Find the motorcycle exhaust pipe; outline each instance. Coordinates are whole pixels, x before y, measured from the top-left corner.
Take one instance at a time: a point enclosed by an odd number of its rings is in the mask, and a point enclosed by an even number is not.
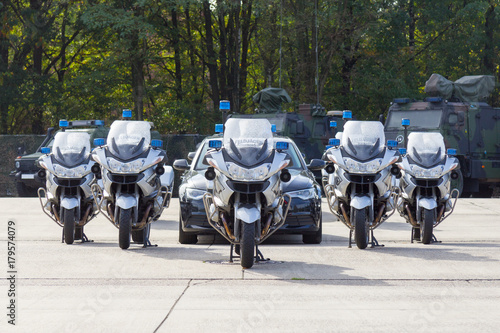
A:
[[[438,214],[437,219],[436,221],[439,222],[443,216],[445,208],[445,204],[443,204],[440,209]]]
[[[344,203],[340,203],[340,207],[342,211],[343,216],[347,224],[352,228],[352,226],[350,222],[350,220],[348,216],[344,206],[345,206]]]
[[[58,222],[61,222],[59,215],[56,208],[54,204],[52,204],[51,207],[53,213],[55,217]]]
[[[152,207],[152,204],[149,204],[143,216],[143,218],[139,224],[138,223],[137,228],[141,229],[147,224],[147,220],[149,215],[149,213]]]
[[[266,224],[261,234],[261,238],[264,238],[267,233],[268,233],[271,223],[273,215],[270,213],[269,212],[268,218],[266,222]]]
[[[85,213],[83,218],[79,221],[78,225],[81,226],[86,224],[86,219],[87,221],[88,216],[90,213],[92,206],[93,205],[89,205]]]
[[[111,208],[111,203],[108,203],[107,208],[107,210],[108,214],[113,222],[114,224],[115,220],[113,210]]]
[[[408,204],[405,204],[405,209],[409,217],[410,223],[413,227],[415,227],[419,228],[419,226],[414,219],[409,208]]]
[[[221,216],[222,221],[226,232],[230,239],[235,240],[235,236],[232,233],[228,226],[227,220],[226,218],[226,214],[224,213],[222,213]]]
[[[381,219],[385,209],[386,205],[385,203],[381,203],[379,210],[374,222],[374,227],[379,223]]]

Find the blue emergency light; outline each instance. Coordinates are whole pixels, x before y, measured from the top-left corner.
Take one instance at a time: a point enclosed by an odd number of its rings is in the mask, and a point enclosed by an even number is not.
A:
[[[42,147],[41,149],[41,153],[44,154],[50,154],[51,150],[49,147]]]
[[[104,121],[102,120],[95,120],[95,126],[104,126]]]
[[[327,150],[334,147],[335,146],[329,145],[326,146],[326,150]]]
[[[223,131],[223,124],[215,124],[215,133],[222,133]]]
[[[105,139],[103,138],[97,138],[95,139],[94,140],[94,146],[101,146],[105,145]]]
[[[332,128],[336,128],[337,126],[337,122],[335,121],[330,121],[330,127]]]
[[[275,133],[276,133],[276,129],[277,131],[276,126],[275,124],[272,124],[271,127],[272,132]]]
[[[152,140],[151,141],[151,146],[154,148],[162,148],[163,144],[163,141],[162,140],[154,139]]]
[[[122,117],[125,119],[132,118],[132,111],[129,109],[124,109],[122,112]]]
[[[406,118],[403,118],[401,124],[402,122],[402,126],[410,126],[410,119]]]
[[[340,144],[340,139],[334,138],[330,138],[328,142],[329,145],[334,146],[339,146]]]
[[[63,119],[59,121],[59,127],[63,128],[67,128],[69,126],[69,122],[67,120]]]
[[[209,147],[212,148],[218,149],[222,148],[222,141],[220,140],[209,140]]]
[[[343,119],[352,119],[352,111],[348,110],[344,110],[343,113]]]
[[[407,149],[405,148],[399,148],[399,151],[400,155],[406,155],[407,151]]]
[[[387,147],[391,148],[389,149],[396,148],[398,144],[398,142],[394,140],[388,140],[387,143]]]
[[[433,103],[437,103],[442,102],[443,99],[440,97],[427,97],[425,100],[425,101]]]
[[[455,149],[447,149],[447,154],[451,156],[455,156],[457,154],[457,150]]]
[[[400,104],[406,104],[410,102],[410,99],[408,98],[396,98],[392,101],[395,103]]]
[[[287,150],[288,148],[288,142],[285,142],[280,141],[276,142],[276,149],[279,150]]]
[[[219,103],[219,109],[222,110],[230,110],[230,101],[226,100],[221,100]]]

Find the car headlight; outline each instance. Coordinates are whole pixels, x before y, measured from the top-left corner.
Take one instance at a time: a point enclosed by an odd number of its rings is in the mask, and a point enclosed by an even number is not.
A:
[[[312,199],[317,197],[317,193],[314,188],[311,188],[307,189],[300,190],[296,191],[288,192],[285,193],[289,195],[293,198],[298,198],[302,200],[307,200]]]
[[[438,178],[442,176],[444,168],[444,165],[439,165],[433,168],[427,169],[428,168],[423,168],[417,165],[411,165],[410,168],[410,172],[414,177],[419,178]]]
[[[89,166],[83,165],[79,166],[75,168],[66,168],[56,164],[53,165],[54,170],[54,174],[58,177],[65,178],[81,178],[85,176],[91,172],[90,168],[87,167]]]
[[[107,159],[108,165],[110,169],[112,172],[123,173],[137,173],[141,171],[144,165],[145,161],[145,159],[140,159],[132,161],[133,162],[124,163],[108,157]]]
[[[237,180],[251,181],[254,180],[265,180],[269,172],[271,165],[270,163],[264,164],[258,167],[251,169],[242,168],[234,163],[229,162],[226,164],[229,175],[234,179]]]
[[[189,200],[199,200],[203,199],[204,194],[208,191],[192,188],[186,188],[186,198]]]
[[[348,172],[357,173],[375,173],[379,171],[382,163],[382,159],[378,159],[374,160],[364,163],[358,162],[352,159],[348,158],[344,158],[344,162]]]

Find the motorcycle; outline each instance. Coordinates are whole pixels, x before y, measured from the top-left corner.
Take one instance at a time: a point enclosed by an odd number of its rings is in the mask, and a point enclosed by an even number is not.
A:
[[[283,225],[291,202],[291,196],[282,193],[280,186],[281,182],[288,182],[292,177],[286,168],[289,164],[290,160],[286,152],[289,143],[277,141],[274,145],[272,127],[267,119],[253,119],[231,118],[226,121],[222,140],[209,140],[210,149],[205,156],[206,162],[210,165],[205,174],[206,179],[213,184],[211,189],[204,195],[203,200],[209,224],[231,243],[230,256],[230,262],[233,262],[233,247],[240,256],[241,267],[246,268],[252,268],[255,260],[259,261],[264,259],[257,246],[265,240]]]
[[[349,247],[352,246],[352,234],[359,249],[365,249],[370,242],[372,247],[379,245],[376,239],[373,235],[373,231],[391,216],[395,212],[394,197],[391,184],[392,175],[400,170],[393,165],[399,158],[398,150],[394,149],[397,145],[396,141],[388,141],[386,146],[383,126],[380,122],[372,121],[356,121],[350,120],[344,124],[344,129],[340,139],[329,139],[330,146],[324,154],[324,159],[330,161],[324,170],[323,179],[324,190],[331,212],[349,228]]]
[[[55,134],[52,150],[46,146],[41,149],[43,154],[37,162],[40,169],[37,176],[41,179],[46,179],[46,190],[42,186],[38,190],[38,195],[43,212],[63,228],[62,241],[68,244],[73,244],[74,240],[89,241],[84,232],[84,226],[97,215],[98,211],[94,204],[91,187],[96,181],[91,170],[93,162],[90,158],[91,149],[90,144],[90,135],[85,132],[66,132],[65,128],[69,125],[67,121],[61,120],[60,125],[63,131]]]
[[[402,160],[398,165],[401,170],[400,181],[400,194],[397,200],[397,209],[401,216],[412,225],[411,242],[420,240],[425,244],[429,244],[433,241],[437,241],[433,234],[433,229],[437,226],[453,212],[459,195],[457,188],[451,191],[450,180],[458,178],[458,174],[455,170],[459,164],[457,159],[451,156],[457,153],[454,149],[448,149],[446,153],[444,139],[440,133],[431,133],[413,132],[408,135],[407,149],[400,149],[403,156]]]
[[[96,163],[91,170],[100,178],[102,178],[103,190],[96,183],[92,188],[97,207],[112,224],[119,229],[119,245],[123,250],[130,247],[130,234],[134,243],[142,243],[144,247],[152,246],[149,239],[150,231],[150,224],[161,216],[163,209],[169,206],[173,184],[173,167],[163,165],[166,160],[166,152],[160,148],[164,145],[161,140],[151,140],[151,124],[145,121],[117,120],[112,123],[107,139],[107,145],[104,139],[96,139],[94,143],[98,147],[94,149],[92,157]],[[131,118],[131,110],[124,110],[122,118]]]

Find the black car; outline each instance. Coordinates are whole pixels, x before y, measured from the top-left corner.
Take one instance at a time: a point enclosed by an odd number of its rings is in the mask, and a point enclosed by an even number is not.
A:
[[[288,183],[281,183],[282,192],[290,194],[292,201],[284,224],[275,234],[302,234],[303,242],[307,244],[321,244],[322,235],[321,188],[311,171],[323,168],[325,163],[320,160],[312,160],[310,165],[306,165],[302,155],[293,141],[289,138],[275,137],[276,140],[289,142],[288,152],[292,161],[287,168],[292,177]],[[197,242],[197,235],[218,233],[208,223],[203,201],[203,196],[207,190],[208,182],[205,177],[205,172],[209,165],[203,163],[205,154],[209,148],[208,143],[210,139],[219,138],[221,136],[213,136],[205,139],[200,144],[196,152],[188,154],[188,158],[192,159],[191,166],[186,159],[175,160],[173,164],[174,169],[184,171],[179,188],[180,211],[179,218],[179,243],[184,244],[193,244]]]

